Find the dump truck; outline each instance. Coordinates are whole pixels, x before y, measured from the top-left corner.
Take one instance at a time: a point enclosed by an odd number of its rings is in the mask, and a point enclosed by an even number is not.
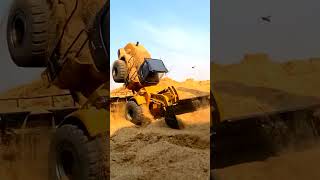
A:
[[[258,111],[247,113],[242,115],[226,116],[226,113],[230,107],[223,103],[222,95],[220,94],[222,89],[227,90],[232,86],[227,86],[228,82],[223,83],[217,83],[212,85],[211,98],[211,160],[211,170],[219,169],[238,164],[247,162],[264,160],[271,156],[276,156],[288,147],[301,147],[319,138],[320,126],[319,116],[320,100],[315,97],[302,97],[279,90],[271,88],[270,94],[262,94],[267,97],[282,97],[283,101],[289,100],[290,104],[279,103],[279,107],[276,107],[272,110],[268,110],[262,109]],[[219,86],[224,86],[223,89]]]
[[[16,66],[27,68],[43,68],[42,78],[48,87],[55,86],[68,91],[76,105],[69,108],[63,107],[46,108],[45,115],[40,117],[35,125],[40,125],[52,126],[54,130],[50,143],[49,158],[49,179],[55,180],[60,179],[75,179],[79,180],[96,179],[109,179],[108,147],[109,111],[108,104],[109,98],[109,17],[109,1],[93,0],[15,0],[12,4],[9,14],[7,26],[7,41],[11,57]],[[31,111],[25,110],[21,112],[3,112],[1,121],[3,132],[8,132],[8,128],[30,127],[28,123],[35,122]]]
[[[123,83],[125,88],[132,91],[132,95],[123,98],[111,97],[114,99],[121,99],[126,101],[125,112],[124,114],[126,119],[137,125],[140,125],[145,123],[149,117],[145,116],[148,114],[152,116],[156,119],[164,117],[166,123],[170,128],[179,129],[181,125],[175,115],[181,112],[182,109],[192,111],[201,106],[205,106],[209,105],[210,95],[206,95],[190,98],[181,99],[177,90],[174,86],[163,86],[159,84],[162,77],[169,72],[161,59],[154,59],[144,46],[138,42],[136,43],[128,43],[125,47],[118,50],[118,59],[113,62],[112,71],[113,80],[117,83]]]

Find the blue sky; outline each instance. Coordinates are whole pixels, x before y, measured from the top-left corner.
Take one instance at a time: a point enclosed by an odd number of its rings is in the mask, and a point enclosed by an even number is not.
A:
[[[113,0],[111,3],[111,32],[110,36],[111,52],[111,59],[110,68],[117,57],[116,53],[119,48],[124,46],[129,42],[134,42],[138,41],[149,50],[153,58],[161,58],[164,62],[169,70],[168,76],[174,79],[182,81],[187,78],[202,79],[210,79],[210,69],[209,65],[210,61],[210,0],[165,0],[157,1],[143,0],[129,1]],[[111,87],[117,87],[122,84],[115,84],[112,79]],[[197,66],[193,70],[192,66]]]

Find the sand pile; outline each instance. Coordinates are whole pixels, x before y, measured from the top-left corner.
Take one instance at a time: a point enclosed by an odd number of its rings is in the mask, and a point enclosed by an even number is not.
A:
[[[293,152],[293,151],[285,153],[280,156],[275,157],[271,157],[264,161],[259,161],[247,163],[239,164],[222,169],[217,170],[218,180],[269,180],[281,180],[286,179],[295,180],[308,179],[313,180],[320,179],[320,175],[319,171],[318,166],[320,159],[320,147],[318,146],[303,151],[297,152]]]
[[[200,111],[179,116],[187,126],[184,130],[174,130],[167,127],[163,120],[159,120],[146,127],[136,127],[125,124],[124,127],[120,128],[111,134],[111,178],[114,179],[196,179],[208,179],[209,171],[210,145],[209,130],[209,126],[210,112],[208,108]],[[127,121],[119,118],[117,119],[111,119],[111,129],[115,121],[119,123],[119,121]]]
[[[173,86],[176,88],[179,95],[180,99],[183,99],[195,97],[204,95],[208,95],[208,94],[210,90],[210,81],[208,80],[201,81],[197,81],[193,79],[185,79],[187,80],[181,82],[177,81],[174,80],[168,77],[165,77],[160,81],[159,86],[163,86],[164,88],[169,86]],[[112,90],[111,95],[112,96],[119,96],[132,95],[132,92],[124,87],[122,87]]]
[[[136,127],[128,121],[124,119],[123,114],[124,110],[122,106],[118,111],[111,114],[111,179],[126,179],[208,179],[209,173],[210,143],[209,131],[210,121],[210,108],[201,109],[196,111],[177,116],[186,127],[181,130],[175,130],[168,128],[163,119],[153,120],[150,124],[143,127]],[[179,82],[166,78],[161,83],[161,85],[173,85],[179,88],[179,94],[185,93],[185,97],[197,95],[197,93],[208,93],[210,89],[210,81],[195,81],[190,79],[183,82]],[[115,92],[119,92],[119,89]]]
[[[41,108],[52,107],[52,104],[51,95],[67,94],[70,92],[66,90],[62,90],[54,86],[47,87],[47,85],[41,80],[36,80],[32,82],[31,83],[19,86],[15,88],[9,90],[0,94],[0,99],[15,98],[35,97],[44,96],[50,96],[36,99],[23,99],[19,100],[19,108],[23,108],[23,109],[32,107],[35,108]],[[60,107],[71,106],[73,105],[73,101],[71,97],[72,96],[66,95],[68,96],[54,97],[54,100],[55,106]],[[17,108],[17,104],[15,100],[0,100],[0,111],[4,111],[10,109],[15,109]]]
[[[258,55],[247,56],[238,64],[225,65],[215,64],[211,64],[212,76],[211,75],[213,89],[219,99],[226,118],[227,117],[241,115],[259,111],[265,111],[282,108],[290,107],[301,104],[309,104],[319,100],[314,97],[320,97],[320,86],[316,77],[320,76],[320,59],[314,58],[303,60],[294,60],[283,63],[278,63],[274,62],[266,56],[260,55],[257,61],[255,59]]]
[[[54,86],[47,87],[45,83],[41,80],[34,80],[33,82],[26,84],[21,85],[17,87],[11,89],[5,92],[0,93],[0,97],[6,98],[23,97],[32,97],[46,95],[57,94],[64,93],[68,93],[68,91],[62,90]]]

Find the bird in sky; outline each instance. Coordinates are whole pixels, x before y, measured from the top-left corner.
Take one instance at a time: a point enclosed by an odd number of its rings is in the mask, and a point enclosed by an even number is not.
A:
[[[194,69],[195,67],[196,66],[191,67]]]
[[[262,15],[261,20],[266,22],[271,23],[272,20],[271,19],[272,16],[263,16]]]

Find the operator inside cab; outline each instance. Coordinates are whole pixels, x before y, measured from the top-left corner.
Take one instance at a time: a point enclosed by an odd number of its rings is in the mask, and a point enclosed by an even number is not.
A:
[[[139,75],[140,83],[143,85],[154,85],[159,83],[164,74],[168,72],[168,71],[164,64],[162,60],[156,59],[145,59],[144,63],[142,65],[139,70]]]

